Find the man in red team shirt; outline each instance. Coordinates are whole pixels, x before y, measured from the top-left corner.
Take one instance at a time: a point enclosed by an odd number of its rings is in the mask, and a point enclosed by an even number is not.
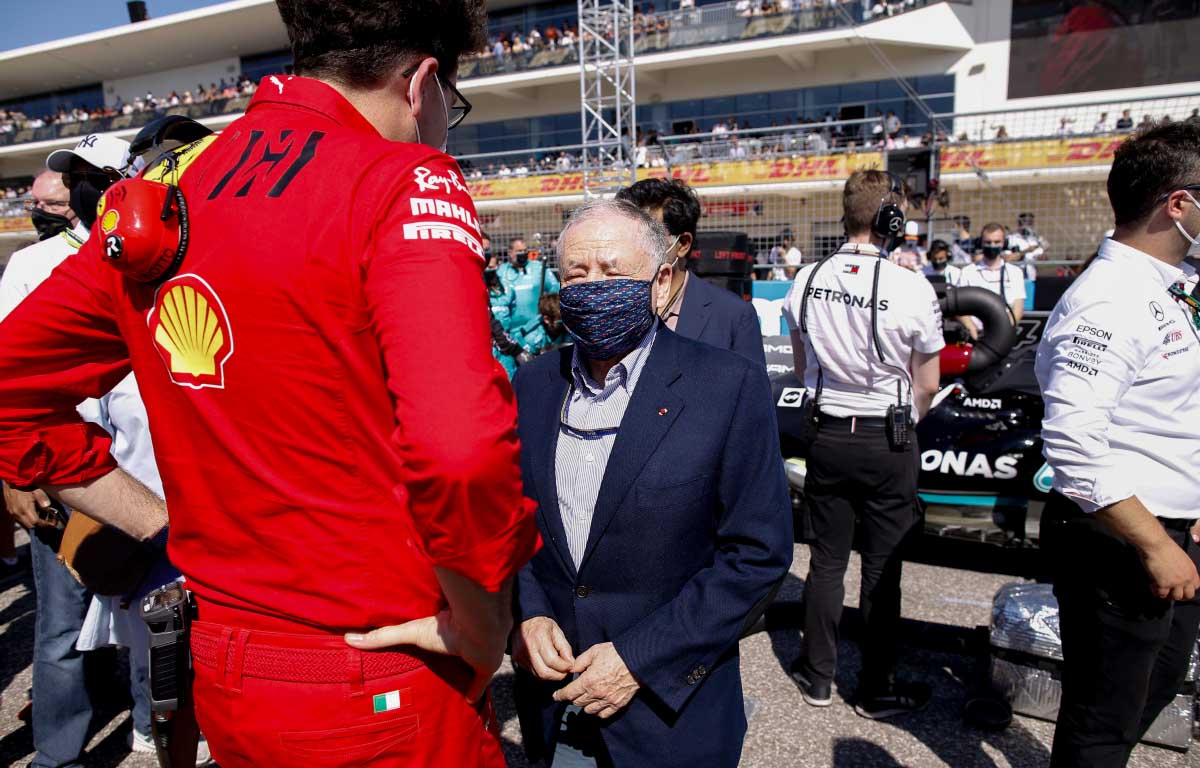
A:
[[[510,624],[510,579],[539,546],[530,502],[522,498],[512,393],[491,352],[480,235],[474,207],[456,163],[437,148],[469,108],[453,86],[458,58],[484,43],[485,16],[479,0],[279,0],[300,76],[267,76],[246,113],[189,163],[179,183],[190,208],[190,245],[177,273],[157,285],[134,282],[100,259],[105,237],[91,238],[0,325],[0,477],[20,487],[46,487],[71,506],[142,539],[154,539],[170,518],[169,555],[186,576],[199,604],[192,638],[196,714],[221,766],[504,765],[485,688],[501,659]],[[75,403],[108,391],[132,369],[139,379],[167,498],[166,507],[114,464],[108,434],[78,419]],[[421,329],[455,325],[455,349]],[[96,224],[108,233],[118,220],[109,210]]]

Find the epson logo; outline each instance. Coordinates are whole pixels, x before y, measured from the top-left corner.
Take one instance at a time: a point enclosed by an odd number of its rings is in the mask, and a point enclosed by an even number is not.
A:
[[[993,464],[989,462],[988,457],[982,454],[971,455],[966,452],[931,450],[922,451],[920,468],[924,471],[936,471],[940,473],[966,477],[978,476],[990,479],[1014,479],[1017,475],[1017,466],[1020,456],[1006,455],[998,457]]]
[[[962,403],[964,407],[998,410],[1003,406],[1000,398],[980,398],[966,397]]]
[[[1083,324],[1079,324],[1076,329],[1076,333],[1084,334],[1108,341],[1112,341],[1112,336],[1111,332],[1091,326]]]

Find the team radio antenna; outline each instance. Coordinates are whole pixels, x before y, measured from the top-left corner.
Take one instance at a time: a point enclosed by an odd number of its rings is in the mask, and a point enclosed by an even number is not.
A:
[[[586,198],[607,194],[636,181],[635,145],[636,123],[636,103],[634,57],[633,0],[579,0],[578,4],[583,191]]]

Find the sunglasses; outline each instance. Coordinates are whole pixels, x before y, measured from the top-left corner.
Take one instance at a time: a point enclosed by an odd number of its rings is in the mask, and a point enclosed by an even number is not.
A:
[[[439,83],[450,89],[453,97],[449,108],[448,121],[448,130],[452,130],[463,122],[472,109],[472,105],[453,84],[443,80],[440,76],[435,74],[435,77]],[[402,77],[409,78],[415,73],[419,65],[401,73]]]
[[[106,188],[122,178],[120,174],[115,171],[104,169],[106,170],[73,171],[69,171],[62,174],[63,183],[69,189],[73,189],[80,184],[86,181],[91,181],[93,185],[99,188]]]

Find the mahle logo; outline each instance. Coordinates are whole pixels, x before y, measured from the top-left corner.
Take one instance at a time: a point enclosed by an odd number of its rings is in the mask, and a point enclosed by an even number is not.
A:
[[[1052,489],[1053,485],[1054,473],[1048,464],[1043,464],[1043,466],[1035,475],[1033,479],[1033,484],[1036,489],[1043,493],[1049,493]]]

